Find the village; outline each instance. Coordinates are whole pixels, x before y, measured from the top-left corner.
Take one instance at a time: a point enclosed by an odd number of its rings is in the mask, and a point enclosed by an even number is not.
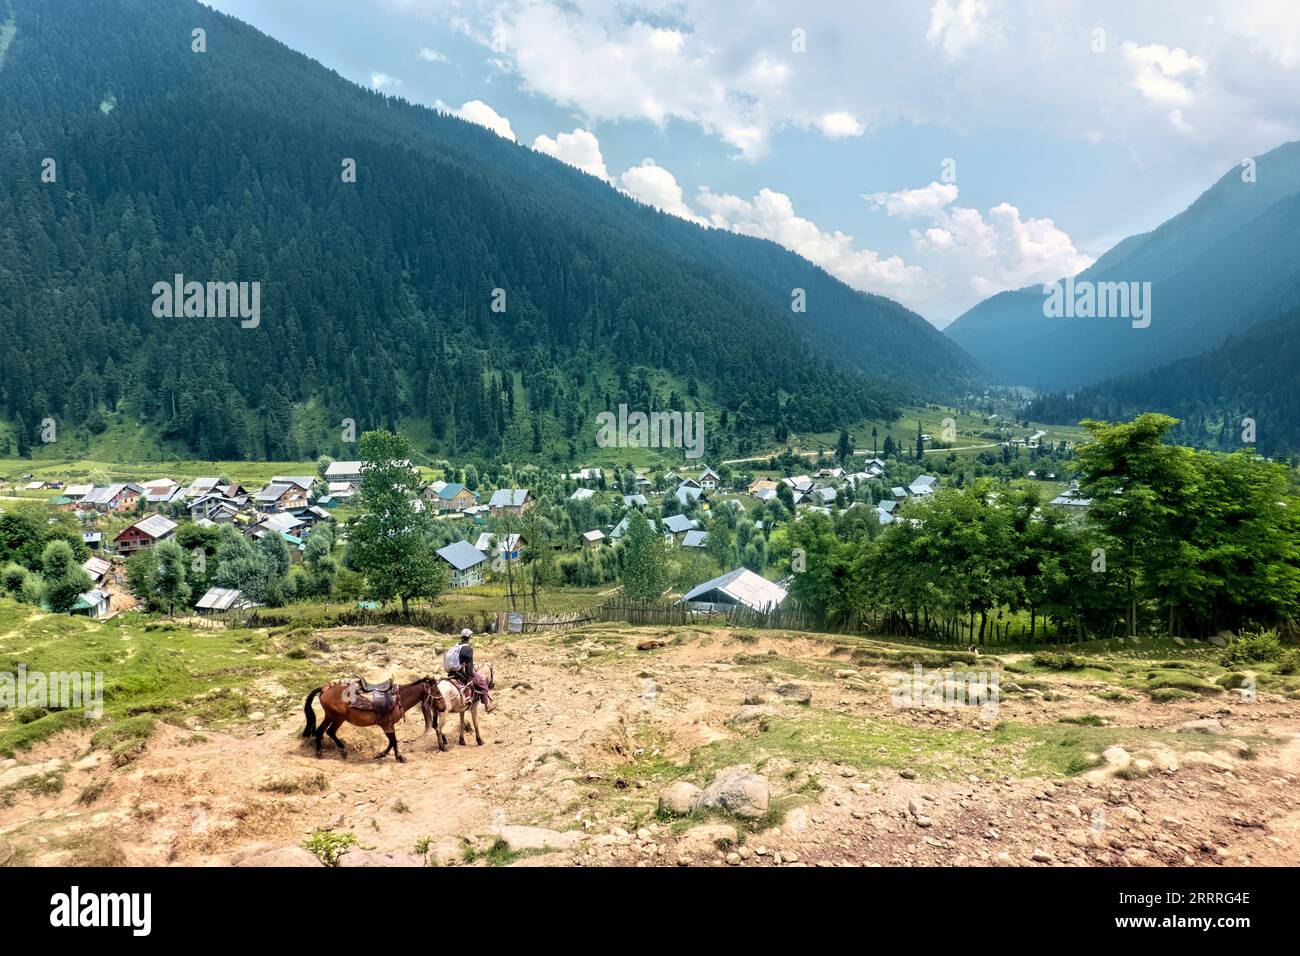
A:
[[[421,485],[411,504],[429,517],[450,591],[508,582],[507,602],[514,607],[518,564],[530,561],[529,549],[545,549],[546,585],[579,588],[618,584],[622,565],[621,547],[634,512],[643,515],[673,561],[670,589],[684,603],[704,608],[733,604],[770,611],[785,601],[791,565],[783,528],[810,515],[859,515],[884,527],[907,517],[908,503],[928,499],[952,476],[955,453],[940,462],[919,461],[889,440],[884,454],[798,456],[788,452],[780,459],[692,468],[604,466],[552,473],[533,466],[482,477],[473,466],[420,467]],[[0,514],[15,502],[37,501],[74,522],[81,547],[75,548],[89,582],[68,611],[100,620],[149,608],[127,578],[130,559],[172,541],[184,550],[192,587],[187,603],[195,615],[217,617],[298,601],[351,600],[362,609],[379,607],[361,583],[346,589],[316,582],[310,587],[242,587],[210,566],[220,561],[222,528],[253,546],[268,538],[266,554],[287,555],[286,577],[322,556],[344,566],[350,521],[355,520],[364,462],[322,458],[313,474],[273,475],[264,483],[243,483],[227,475],[184,478],[157,475],[107,484],[24,475],[0,489]],[[1051,506],[1082,513],[1090,503],[1071,485],[1050,498]],[[1028,448],[1037,457],[1041,430],[1024,437],[1001,440],[1004,460]],[[929,434],[917,433],[917,446],[935,445]],[[920,470],[931,465],[947,479]],[[1038,472],[1029,467],[1024,479],[1038,479]],[[534,609],[538,576],[532,575]],[[1055,483],[1054,470],[1041,475]]]

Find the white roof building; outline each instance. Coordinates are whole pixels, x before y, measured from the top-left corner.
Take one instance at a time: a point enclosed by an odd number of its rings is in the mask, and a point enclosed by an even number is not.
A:
[[[778,585],[745,568],[739,568],[719,577],[703,583],[688,591],[679,602],[700,605],[742,605],[761,611],[770,611],[779,606],[788,596],[788,592]]]

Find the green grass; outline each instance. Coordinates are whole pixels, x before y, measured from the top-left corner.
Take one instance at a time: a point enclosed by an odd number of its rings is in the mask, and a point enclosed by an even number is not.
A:
[[[679,779],[707,787],[719,770],[745,763],[768,775],[776,790],[787,791],[773,798],[768,815],[757,820],[730,817],[723,813],[694,814],[685,818],[664,818],[675,826],[695,825],[703,817],[721,816],[745,831],[756,832],[779,822],[790,808],[811,799],[819,789],[815,776],[797,783],[814,766],[845,765],[855,768],[866,780],[883,772],[889,779],[906,768],[922,779],[959,779],[975,773],[983,778],[1069,777],[1101,766],[1101,752],[1115,744],[1134,752],[1153,747],[1177,751],[1206,747],[1206,741],[1170,732],[1100,725],[1101,718],[1093,716],[1056,724],[1000,723],[990,731],[921,727],[888,719],[864,718],[814,708],[802,715],[769,717],[763,728],[695,749],[684,766],[672,761],[653,727],[639,728],[634,736],[643,752],[621,768],[614,779],[593,784],[607,799],[627,801],[638,820],[654,817],[658,792]],[[645,781],[644,789],[627,785]]]
[[[271,677],[286,688],[309,688],[320,674],[310,662],[288,658],[286,640],[265,631],[192,629],[162,621],[118,618],[108,622],[93,622],[85,618],[42,614],[8,599],[0,599],[0,672],[16,673],[20,664],[29,672],[102,673],[104,686],[103,716],[92,724],[97,728],[94,746],[110,750],[115,762],[128,762],[145,744],[157,719],[175,721],[192,716],[208,726],[237,720],[259,706],[289,704],[285,701],[254,701],[254,683]],[[61,731],[81,729],[92,725],[81,708],[51,711],[33,720],[9,710],[0,711],[0,753],[9,756]]]

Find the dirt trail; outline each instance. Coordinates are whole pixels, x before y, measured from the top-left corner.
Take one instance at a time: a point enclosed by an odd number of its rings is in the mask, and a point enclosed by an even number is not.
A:
[[[816,734],[819,714],[888,722],[909,732],[991,732],[979,714],[899,710],[891,705],[885,671],[859,667],[853,680],[837,677],[830,644],[811,638],[768,638],[607,625],[566,634],[481,641],[477,654],[495,663],[497,709],[480,717],[484,746],[458,744],[458,721],[446,720],[449,751],[441,754],[415,714],[397,729],[406,764],[371,759],[387,744],[379,731],[348,726],[340,732],[350,751],[345,761],[327,739],[321,760],[302,739],[301,688],[266,688],[283,702],[277,711],[226,732],[162,725],[136,762],[115,771],[102,751],[88,753],[88,735],[68,735],[46,741],[0,772],[0,786],[38,768],[63,771],[65,786],[57,794],[22,793],[0,811],[0,838],[21,862],[47,866],[89,863],[209,865],[233,862],[260,848],[297,847],[315,829],[354,833],[360,846],[415,865],[417,844],[441,864],[459,862],[468,848],[482,852],[502,826],[527,825],[582,834],[582,843],[515,859],[518,863],[668,864],[1117,865],[1297,864],[1300,857],[1300,706],[1281,697],[1244,707],[1202,701],[1157,705],[1142,699],[1103,705],[1119,742],[1129,728],[1166,728],[1216,712],[1227,732],[1176,751],[1142,750],[1151,765],[1140,774],[1117,774],[1121,763],[1060,780],[1015,775],[974,764],[936,779],[886,765],[860,770],[824,755],[803,759],[769,758],[762,768],[778,795],[806,793],[783,815],[734,833],[715,816],[690,822],[723,829],[701,835],[652,814],[660,779],[629,772],[647,754],[679,766],[708,745],[765,740],[761,731],[736,719],[748,707],[761,725],[769,716],[802,720],[798,733]],[[1087,682],[1062,675],[1054,680],[1065,700],[1005,699],[998,719],[1033,726],[1100,709]],[[428,633],[388,629],[387,663],[366,676],[408,678],[430,672],[438,658]],[[810,689],[816,710],[784,696],[790,687]],[[355,657],[338,653],[338,673],[355,672]],[[641,652],[636,645],[652,638],[666,645]]]

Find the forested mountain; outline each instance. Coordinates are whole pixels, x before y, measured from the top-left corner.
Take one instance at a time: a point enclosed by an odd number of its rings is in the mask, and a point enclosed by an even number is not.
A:
[[[432,447],[496,454],[507,434],[588,443],[595,413],[610,405],[727,409],[728,425],[711,433],[711,447],[788,428],[826,430],[855,419],[891,415],[898,400],[956,385],[977,373],[973,360],[913,313],[894,303],[854,292],[804,260],[770,243],[704,229],[640,205],[595,179],[469,123],[358,87],[245,24],[187,0],[1,0],[0,14],[16,31],[0,65],[0,398],[0,416],[20,427],[19,446],[30,444],[42,418],[92,432],[122,418],[145,423],[204,458],[289,458],[315,453],[290,426],[305,404],[317,409],[322,426],[352,417],[360,428],[418,422]],[[157,318],[153,288],[179,274],[192,282],[260,282],[260,323],[245,329],[237,318]],[[807,289],[807,314],[790,311],[794,287]],[[206,30],[206,53],[190,49],[195,27]],[[504,313],[490,309],[497,289],[504,290]],[[356,162],[355,183],[342,176],[347,158]]]
[[[1300,307],[1300,260],[1294,253],[1300,241],[1300,143],[1287,143],[1256,159],[1253,171],[1235,166],[1182,213],[1150,232],[1123,240],[1075,280],[1152,282],[1151,326],[1137,329],[1125,318],[1045,318],[1042,286],[1002,293],[975,306],[949,326],[946,333],[983,363],[1000,381],[1052,390],[1077,388],[1110,377],[1139,372],[1217,347],[1229,336]]]
[[[1255,325],[1246,332],[1232,337],[1214,350],[1135,375],[1107,380],[1069,395],[1062,393],[1041,396],[1031,404],[1026,414],[1040,421],[1073,424],[1086,418],[1120,422],[1148,409],[1165,413],[1181,420],[1171,432],[1171,441],[1232,451],[1251,445],[1264,455],[1295,458],[1300,451],[1300,310],[1284,317]],[[1254,422],[1254,441],[1250,436],[1246,419]]]

